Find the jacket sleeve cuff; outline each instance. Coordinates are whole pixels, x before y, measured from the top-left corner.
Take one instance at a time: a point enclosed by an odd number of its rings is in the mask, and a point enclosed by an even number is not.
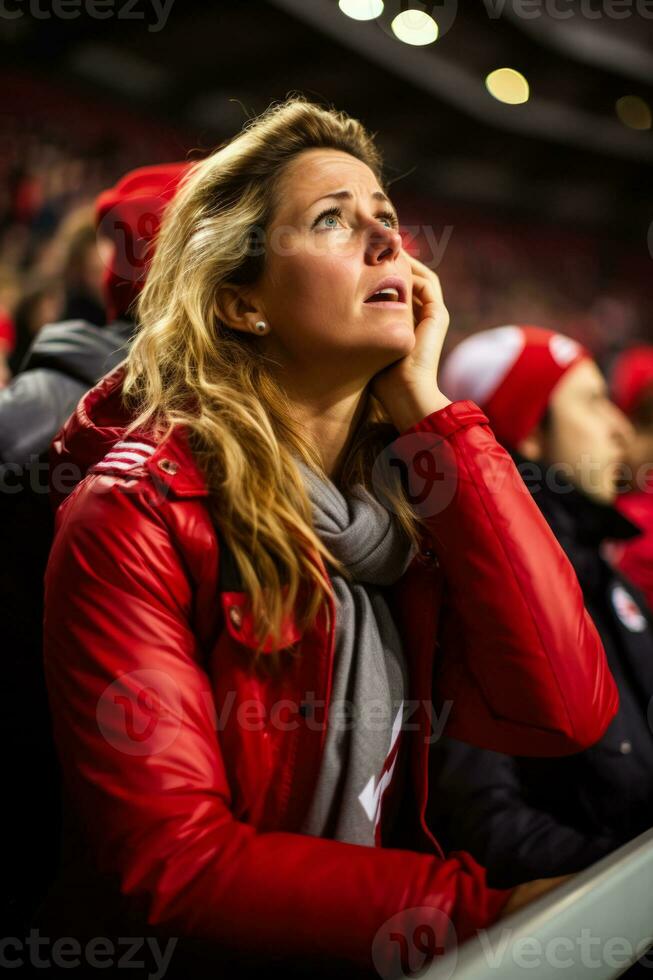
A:
[[[431,413],[407,429],[401,432],[400,436],[408,435],[421,432],[430,432],[446,438],[458,430],[476,424],[489,424],[488,418],[475,402],[468,400],[459,400]]]

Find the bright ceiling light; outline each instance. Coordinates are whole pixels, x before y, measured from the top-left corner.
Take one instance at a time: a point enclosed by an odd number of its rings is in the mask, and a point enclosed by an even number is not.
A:
[[[410,9],[402,12],[393,19],[391,26],[396,37],[403,42],[412,45],[426,45],[432,43],[437,39],[439,31],[438,25],[432,17],[423,11],[416,9]]]
[[[510,68],[500,68],[487,75],[485,82],[486,86],[491,95],[499,101],[508,104],[522,104],[529,100],[529,86],[525,77],[519,72]]]
[[[652,115],[651,110],[647,102],[643,99],[637,96],[628,95],[618,99],[616,103],[616,111],[619,118],[623,124],[630,128],[640,130],[647,130],[651,129],[652,123]]]
[[[383,0],[339,0],[339,7],[342,12],[351,18],[356,20],[363,21],[371,20],[380,16],[384,8]]]

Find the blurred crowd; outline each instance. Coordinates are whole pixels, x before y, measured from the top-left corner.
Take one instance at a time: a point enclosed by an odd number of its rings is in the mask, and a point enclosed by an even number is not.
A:
[[[32,340],[44,325],[64,319],[82,319],[102,327],[106,321],[101,292],[102,272],[107,259],[95,230],[93,203],[98,194],[131,168],[184,155],[180,135],[131,115],[128,111],[97,105],[93,100],[34,78],[3,73],[3,90],[12,111],[0,115],[0,286],[0,386],[4,386],[17,371]]]
[[[98,194],[131,168],[186,157],[190,143],[177,133],[89,101],[31,79],[4,77],[13,112],[0,116],[0,136],[4,150],[0,158],[0,385],[4,386],[17,371],[34,336],[44,324],[64,319],[80,318],[101,326],[106,322],[100,290],[103,267],[107,259],[94,229],[93,202]],[[638,249],[575,232],[535,228],[526,221],[481,220],[472,210],[457,210],[430,200],[402,202],[400,190],[396,195],[403,221],[412,228],[428,226],[429,232],[417,234],[416,247],[440,274],[451,315],[450,347],[477,330],[509,322],[532,323],[563,331],[589,347],[605,367],[620,349],[650,339],[653,298],[647,267],[651,260],[644,241]],[[22,108],[30,105],[28,123]]]
[[[507,322],[531,323],[558,330],[588,346],[601,361],[625,347],[651,338],[650,315],[653,301],[645,265],[651,261],[642,242],[641,254],[625,255],[615,248],[616,255],[605,254],[598,239],[559,232],[547,234],[538,229],[506,227],[478,227],[471,224],[454,228],[440,270],[452,316],[452,341],[456,342],[471,333]]]

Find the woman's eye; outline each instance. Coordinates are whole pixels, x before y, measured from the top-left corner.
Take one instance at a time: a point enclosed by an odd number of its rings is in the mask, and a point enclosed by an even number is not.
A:
[[[323,212],[319,215],[317,217],[313,223],[313,228],[317,227],[322,222],[332,222],[329,224],[325,224],[325,228],[332,229],[338,227],[338,220],[341,216],[341,208],[333,208]]]
[[[342,216],[342,209],[336,207],[325,211],[318,215],[313,223],[312,227],[315,228],[323,222],[326,229],[336,229]],[[398,220],[394,213],[388,211],[376,215],[377,220],[381,222],[386,222],[389,228],[397,229],[399,225]]]
[[[376,216],[379,221],[386,221],[389,227],[396,230],[399,226],[399,222],[397,216],[393,212],[389,211],[384,211]]]

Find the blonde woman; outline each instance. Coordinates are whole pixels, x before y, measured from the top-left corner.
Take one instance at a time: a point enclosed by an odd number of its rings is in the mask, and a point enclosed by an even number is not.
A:
[[[239,136],[193,167],[167,210],[138,313],[141,329],[127,360],[90,391],[52,443],[52,487],[58,507],[56,536],[46,576],[45,660],[57,742],[65,777],[71,834],[95,890],[83,892],[86,910],[100,915],[100,892],[125,919],[201,945],[207,956],[283,966],[401,969],[408,951],[413,967],[555,883],[555,879],[502,892],[487,888],[484,871],[467,854],[444,855],[425,822],[428,747],[446,716],[447,733],[499,751],[556,755],[580,750],[599,738],[616,710],[616,691],[572,569],[474,402],[450,402],[437,388],[437,370],[448,321],[436,275],[404,251],[375,144],[358,121],[295,97],[249,122]],[[64,464],[76,466],[80,481],[65,497]],[[411,947],[418,923],[432,939],[432,948]]]

